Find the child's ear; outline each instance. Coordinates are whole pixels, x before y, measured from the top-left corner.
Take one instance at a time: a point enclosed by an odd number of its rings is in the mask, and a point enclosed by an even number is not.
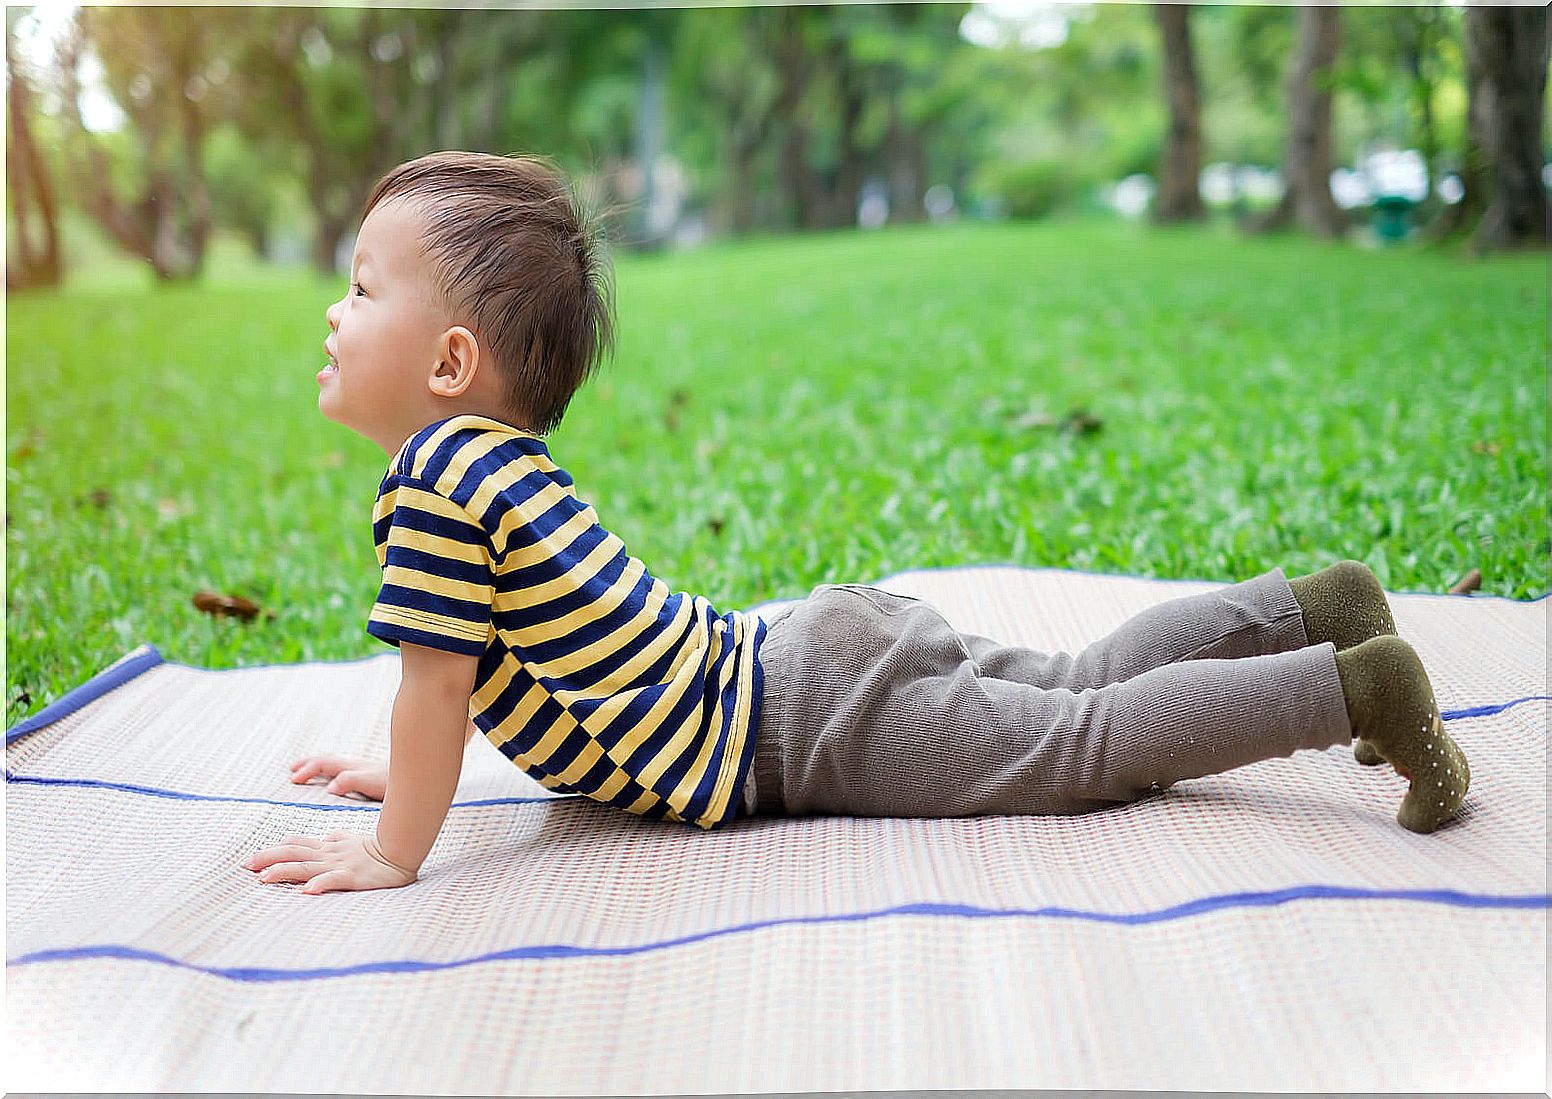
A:
[[[471,332],[463,326],[456,326],[447,331],[442,338],[441,353],[428,381],[429,389],[438,396],[455,397],[465,393],[473,383],[479,368],[479,348]]]

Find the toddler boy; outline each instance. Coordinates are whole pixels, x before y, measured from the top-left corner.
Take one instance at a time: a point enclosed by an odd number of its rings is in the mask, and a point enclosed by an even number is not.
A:
[[[244,862],[265,881],[303,882],[305,893],[401,886],[415,880],[451,805],[466,744],[476,731],[543,785],[645,816],[711,829],[743,815],[820,812],[907,816],[1080,812],[1129,801],[1177,781],[1363,736],[1359,759],[1389,762],[1412,782],[1397,819],[1413,831],[1432,831],[1461,805],[1470,779],[1465,757],[1444,730],[1422,662],[1396,633],[1381,587],[1365,566],[1351,560],[1290,582],[1279,569],[1215,591],[1157,604],[1077,655],[1047,654],[957,632],[928,603],[861,584],[826,584],[770,616],[716,609],[703,597],[671,592],[603,526],[541,441],[614,343],[607,274],[563,175],[547,159],[446,151],[411,160],[386,173],[367,200],[346,297],[329,308],[328,365],[318,373],[320,412],[376,442],[391,458],[373,509],[373,535],[384,578],[366,629],[402,653],[387,766],[320,755],[293,762],[293,782],[331,777],[330,790],[383,800],[375,833],[286,838]]]

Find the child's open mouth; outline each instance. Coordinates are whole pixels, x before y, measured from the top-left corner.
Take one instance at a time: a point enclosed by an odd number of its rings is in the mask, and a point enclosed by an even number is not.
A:
[[[320,383],[327,376],[334,374],[338,372],[338,367],[337,363],[331,360],[318,372],[317,377]]]

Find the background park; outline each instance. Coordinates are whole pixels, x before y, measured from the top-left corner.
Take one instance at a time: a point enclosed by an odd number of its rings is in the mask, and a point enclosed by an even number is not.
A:
[[[1542,597],[1552,581],[1547,458],[1547,14],[1545,8],[973,4],[659,8],[7,7],[6,724],[34,713],[143,641],[174,661],[216,668],[377,655],[363,624],[380,582],[369,522],[384,455],[316,411],[326,308],[343,294],[362,200],[388,167],[437,148],[544,153],[566,168],[597,215],[613,259],[618,349],[547,442],[603,523],[670,588],[706,595],[720,612],[912,569],[987,563],[1234,582],[1278,565],[1297,576],[1348,556],[1367,562],[1388,589]]]

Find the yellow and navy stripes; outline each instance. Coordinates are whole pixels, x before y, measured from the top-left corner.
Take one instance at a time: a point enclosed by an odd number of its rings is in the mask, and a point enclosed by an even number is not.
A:
[[[546,788],[582,795],[644,817],[678,821],[709,829],[739,814],[758,727],[763,677],[757,654],[767,629],[759,615],[733,611],[720,615],[704,597],[670,591],[600,525],[593,508],[576,497],[571,477],[554,463],[540,437],[486,417],[461,414],[430,425],[406,440],[382,481],[373,513],[374,537],[384,581],[365,628],[370,634],[396,646],[403,641],[480,657],[469,715],[494,745]]]

